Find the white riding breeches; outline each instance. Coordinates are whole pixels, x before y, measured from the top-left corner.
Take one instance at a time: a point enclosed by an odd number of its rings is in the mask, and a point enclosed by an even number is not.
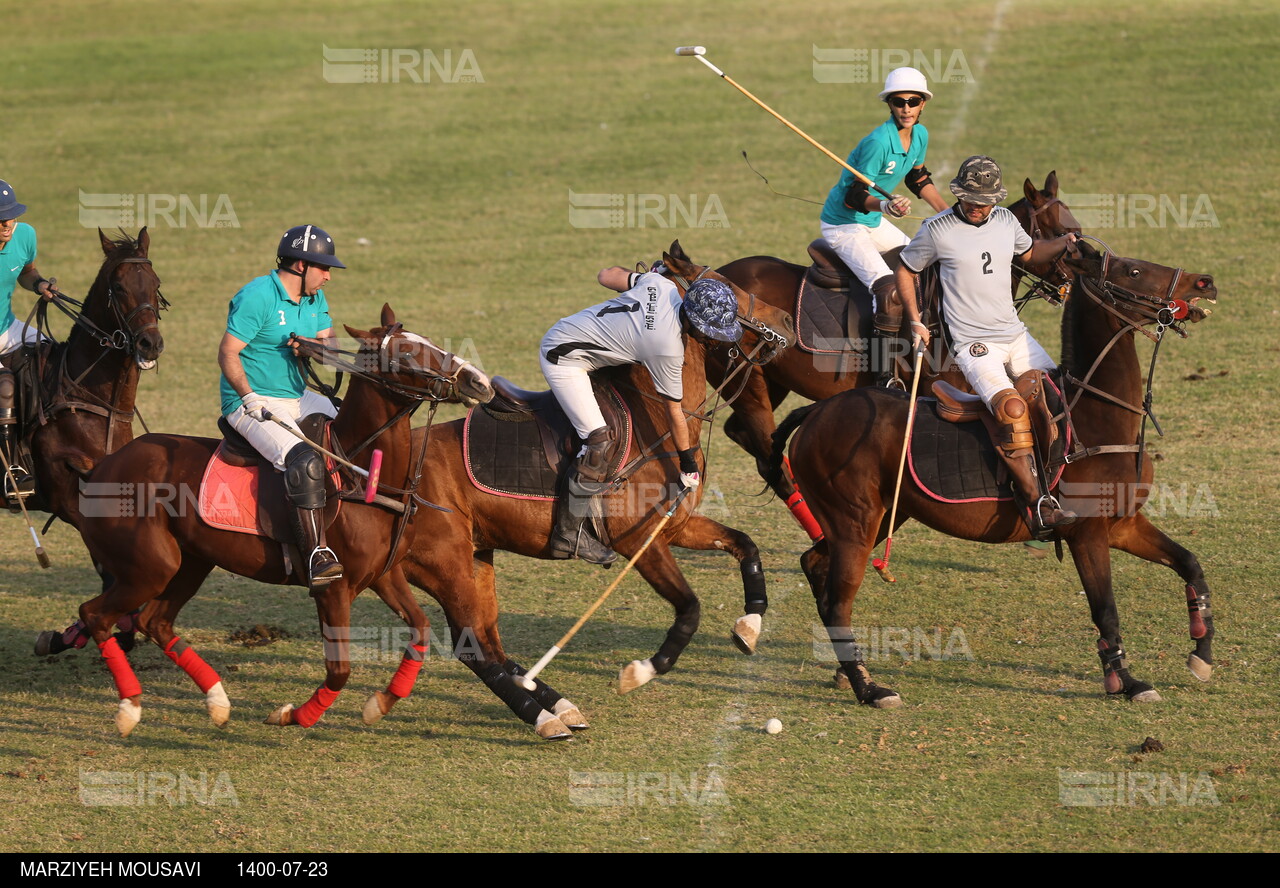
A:
[[[263,457],[270,461],[279,472],[285,469],[285,456],[296,446],[302,442],[273,421],[259,422],[246,414],[243,405],[225,417],[233,428],[248,440]],[[337,411],[328,399],[307,389],[299,399],[265,398],[267,409],[273,416],[284,421],[297,430],[297,420],[313,413],[322,413],[330,417],[336,416]]]

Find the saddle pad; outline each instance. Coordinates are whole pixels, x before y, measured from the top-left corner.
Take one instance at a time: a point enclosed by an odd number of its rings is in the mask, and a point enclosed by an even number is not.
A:
[[[294,542],[288,515],[289,504],[286,499],[282,473],[274,471],[263,461],[252,467],[234,466],[224,462],[221,455],[226,442],[220,442],[209,462],[202,477],[198,498],[199,516],[206,524],[217,529],[260,536],[286,543]],[[335,486],[341,487],[341,480],[331,460],[326,458]],[[338,510],[342,507],[339,499]]]
[[[1011,484],[1007,478],[1003,484],[997,482],[997,472],[1002,469],[1002,463],[982,422],[951,423],[940,419],[936,412],[937,400],[932,398],[919,398],[908,461],[911,476],[920,488],[936,500],[955,503],[1002,500],[1013,500]],[[1054,443],[1052,457],[1057,458],[1063,452],[1064,436]],[[1057,486],[1064,468],[1060,466],[1050,481],[1049,490]]]
[[[469,480],[477,489],[493,495],[524,499],[555,501],[558,479],[576,453],[576,432],[552,396],[545,407],[531,414],[494,416],[481,406],[470,410],[464,424],[464,458]],[[629,455],[632,419],[629,409],[615,388],[596,383],[595,392],[605,416],[618,435],[620,443],[608,467],[612,477],[626,462]],[[556,463],[551,463],[544,437],[555,442]]]
[[[850,290],[829,290],[814,283],[807,272],[798,291],[794,315],[797,320],[797,343],[803,351],[816,354],[857,354],[853,369],[863,371],[867,369],[867,346],[871,333],[871,298],[864,286],[854,278]],[[855,314],[858,330],[847,330],[849,299],[855,300]]]

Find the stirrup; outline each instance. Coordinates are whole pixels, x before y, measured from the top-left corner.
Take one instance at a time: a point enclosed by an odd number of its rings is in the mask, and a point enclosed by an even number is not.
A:
[[[336,555],[331,548],[324,546],[314,548],[308,561],[308,577],[309,585],[313,588],[326,585],[343,576],[343,566],[338,560]]]
[[[559,536],[552,540],[552,555],[559,558],[576,558],[594,564],[605,566],[613,564],[618,558],[617,553],[596,538],[587,530],[585,521],[579,527],[575,536],[571,539]]]
[[[31,496],[35,493],[35,478],[23,468],[17,465],[12,465],[4,475],[3,491],[5,499],[24,499]]]

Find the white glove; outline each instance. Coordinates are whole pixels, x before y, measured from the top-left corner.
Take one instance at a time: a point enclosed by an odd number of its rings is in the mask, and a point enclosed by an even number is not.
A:
[[[897,218],[904,218],[910,213],[911,207],[910,202],[904,197],[898,196],[888,200],[880,200],[880,206],[881,212]]]
[[[681,472],[679,476],[679,480],[683,487],[692,489],[700,486],[700,473],[696,472],[689,473]]]
[[[267,401],[262,397],[251,391],[242,397],[243,410],[246,415],[260,422],[267,422],[268,405]]]

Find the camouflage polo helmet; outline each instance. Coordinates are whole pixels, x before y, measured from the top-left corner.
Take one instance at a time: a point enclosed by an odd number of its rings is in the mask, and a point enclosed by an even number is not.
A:
[[[743,336],[743,330],[737,320],[738,303],[731,288],[724,282],[710,278],[700,278],[688,287],[684,297],[684,312],[690,323],[703,336],[723,342],[736,342]]]
[[[347,268],[337,257],[333,239],[323,230],[313,225],[302,225],[291,228],[285,232],[278,246],[277,257],[287,259],[300,259],[314,265],[335,268]]]
[[[954,195],[968,203],[985,206],[993,206],[1002,202],[1008,195],[1007,189],[1002,186],[1001,171],[997,163],[990,157],[983,155],[969,157],[961,164],[958,174],[950,183],[950,189]]]

